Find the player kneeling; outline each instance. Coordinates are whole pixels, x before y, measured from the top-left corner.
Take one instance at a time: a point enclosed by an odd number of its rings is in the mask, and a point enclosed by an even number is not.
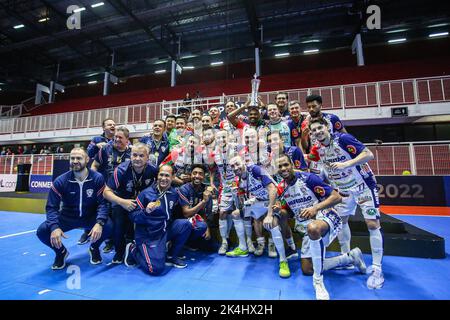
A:
[[[331,264],[335,267],[337,263],[344,265],[352,262],[359,268],[361,272],[365,272],[365,265],[362,259],[360,250],[356,248],[349,253],[338,258],[325,259],[325,250],[335,238],[342,227],[342,221],[338,214],[331,208],[342,201],[341,195],[314,174],[302,172],[294,172],[293,165],[288,156],[282,155],[277,161],[279,175],[283,178],[277,188],[279,201],[274,207],[274,211],[286,210],[290,212],[298,222],[302,224],[306,231],[302,244],[301,255],[302,272],[309,275],[313,273],[313,283],[316,293],[316,300],[328,300],[329,296],[323,281],[323,271],[329,269]],[[281,223],[282,227],[286,227],[288,223]],[[281,217],[286,216],[281,213]]]

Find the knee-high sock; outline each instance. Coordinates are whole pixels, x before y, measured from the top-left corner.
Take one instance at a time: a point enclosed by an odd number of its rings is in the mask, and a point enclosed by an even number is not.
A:
[[[375,266],[381,268],[383,253],[383,238],[381,232],[381,228],[376,228],[378,229],[370,230],[369,228],[370,238],[370,242],[372,254],[372,262],[373,266]]]
[[[324,271],[332,269],[341,266],[345,266],[349,264],[353,261],[351,257],[350,257],[348,253],[347,253],[337,256],[333,257],[324,259],[323,267]]]
[[[227,219],[226,217],[227,223],[227,238],[229,238],[229,235],[231,230],[233,226],[233,220],[231,214],[227,214]]]
[[[280,228],[278,225],[270,230],[271,232],[272,238],[276,248],[279,254],[280,259],[280,263],[282,261],[286,261],[286,259],[284,243]]]
[[[219,227],[220,235],[222,239],[222,241],[226,241],[228,238],[228,232],[227,234],[228,228],[228,222],[226,218],[225,220],[219,219]]]
[[[341,230],[338,234],[337,236],[339,244],[340,244],[341,252],[343,254],[350,252],[351,232],[348,223],[346,223],[342,225],[342,229]]]
[[[247,246],[245,236],[244,223],[242,219],[233,219],[235,228],[239,241],[239,248],[245,251],[247,250]]]
[[[325,255],[325,247],[323,243],[322,238],[320,238],[316,240],[310,240],[310,249],[313,267],[314,274],[312,275],[316,278],[320,278],[322,276],[323,268],[323,263]]]
[[[263,237],[258,237],[257,240],[258,244],[266,245],[265,244],[265,238]]]
[[[252,220],[250,219],[245,219],[244,222],[245,232],[247,239],[250,238],[251,240],[252,236],[253,227],[252,224]]]
[[[296,247],[293,237],[289,237],[291,238],[287,238],[286,241],[288,245],[292,250],[296,250]]]

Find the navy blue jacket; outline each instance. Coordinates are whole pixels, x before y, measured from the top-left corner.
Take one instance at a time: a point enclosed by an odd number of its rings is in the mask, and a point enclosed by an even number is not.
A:
[[[103,197],[103,192],[105,185],[103,176],[99,173],[88,169],[89,173],[85,180],[82,183],[75,179],[73,171],[69,171],[56,178],[49,192],[46,208],[47,216],[46,222],[49,226],[51,231],[59,228],[59,217],[61,216],[76,219],[90,220],[95,219],[98,221],[106,222],[108,218],[108,212],[105,199]]]
[[[181,207],[188,205],[190,209],[194,207],[203,199],[203,193],[207,186],[203,183],[199,191],[196,191],[192,183],[192,182],[183,185],[179,188],[180,198],[180,203]],[[212,201],[212,197],[210,197],[205,207],[201,210],[199,212],[200,215],[205,214],[203,215],[207,216],[212,213],[212,207],[213,203]]]
[[[91,141],[87,148],[87,151],[89,158],[93,159],[97,153],[98,153],[99,149],[97,146],[98,143],[104,142],[109,143],[107,142],[112,141],[106,137],[104,133],[102,135],[94,137]]]
[[[113,175],[109,177],[107,185],[116,195],[124,199],[134,199],[140,192],[154,183],[156,177],[158,172],[157,168],[148,163],[142,174],[133,176],[132,167],[131,161],[127,161],[122,163],[115,168]],[[114,203],[113,206],[117,206]]]
[[[140,239],[151,240],[160,239],[167,231],[167,225],[173,213],[173,209],[180,201],[178,190],[171,186],[165,193],[160,194],[156,186],[156,182],[139,194],[136,200],[138,205],[135,210],[129,212],[130,219],[136,224],[135,235],[136,240]],[[147,213],[146,210],[147,205],[151,202],[155,202],[160,201],[160,205],[154,209],[151,213]]]
[[[106,182],[109,177],[113,174],[114,170],[117,166],[123,162],[129,161],[131,157],[131,148],[129,145],[125,151],[121,152],[114,148],[112,140],[111,142],[101,148],[95,157],[95,161],[97,161],[100,165],[97,171],[102,174]]]
[[[149,156],[150,154],[150,158],[149,160],[154,166],[159,167],[159,166],[164,159],[169,155],[169,141],[167,135],[163,135],[159,145],[156,144],[152,136],[144,136],[138,141],[145,144],[149,147],[150,151]]]

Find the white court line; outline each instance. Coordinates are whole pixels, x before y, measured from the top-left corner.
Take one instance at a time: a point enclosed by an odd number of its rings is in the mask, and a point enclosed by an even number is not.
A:
[[[52,292],[50,291],[52,290],[47,289],[43,290],[37,293],[40,295],[44,294],[48,292]]]
[[[32,233],[37,231],[37,229],[33,229],[35,230],[31,230],[18,233],[8,235],[0,236],[0,239],[2,239],[16,236],[25,234]]]

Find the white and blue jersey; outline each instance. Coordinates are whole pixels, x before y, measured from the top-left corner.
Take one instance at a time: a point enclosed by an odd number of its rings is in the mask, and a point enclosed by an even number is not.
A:
[[[169,154],[170,150],[170,145],[167,136],[163,134],[161,140],[157,141],[151,136],[144,136],[138,141],[145,144],[149,147],[150,152],[149,153],[149,161],[153,166],[158,167]]]
[[[236,176],[237,181],[237,185],[241,192],[244,193],[247,199],[254,197],[259,201],[269,201],[269,195],[267,190],[267,186],[272,183],[276,186],[275,182],[269,174],[261,167],[257,165],[248,165],[247,168],[247,178],[243,179]]]
[[[133,211],[129,212],[130,219],[136,224],[135,237],[137,242],[141,242],[144,240],[155,240],[160,238],[166,234],[168,222],[171,218],[174,208],[179,202],[180,197],[177,189],[172,187],[164,192],[160,193],[155,183],[143,190],[138,196],[136,200],[138,205]],[[146,212],[146,206],[152,202],[156,202],[158,204],[154,210],[149,213]]]
[[[322,166],[326,176],[331,185],[345,195],[342,203],[336,206],[337,211],[341,216],[354,215],[357,206],[360,206],[365,219],[379,219],[379,200],[376,181],[375,177],[369,165],[366,163],[341,170],[334,170],[330,167],[330,163],[343,162],[356,158],[367,147],[351,135],[346,133],[336,133],[331,135],[330,146],[317,145],[317,151],[319,158],[319,162]]]
[[[85,180],[81,182],[75,178],[73,171],[69,171],[56,178],[49,192],[46,207],[47,219],[46,221],[51,231],[59,228],[59,217],[62,216],[74,219],[80,219],[88,221],[93,220],[100,220],[105,223],[108,218],[108,212],[105,199],[103,197],[103,192],[105,185],[103,176],[99,173],[88,169],[89,173]]]
[[[320,158],[320,162],[323,166],[324,170],[331,185],[343,192],[350,191],[348,190],[359,188],[359,185],[363,184],[372,189],[376,188],[376,181],[373,173],[369,165],[366,163],[348,168],[344,170],[334,170],[330,167],[330,163],[343,162],[356,158],[367,147],[351,135],[347,133],[336,133],[331,135],[331,137],[329,146],[319,145],[317,151]]]
[[[158,170],[157,168],[148,163],[145,168],[141,174],[139,174],[133,171],[132,165],[131,161],[126,161],[115,168],[113,175],[109,177],[107,185],[116,195],[124,199],[135,199],[140,192],[146,188],[153,184],[157,176]],[[113,204],[114,207],[117,204]]]
[[[93,160],[97,161],[100,165],[97,172],[101,173],[104,177],[106,182],[113,173],[115,168],[122,163],[130,160],[131,156],[131,149],[129,145],[124,151],[120,151],[115,148],[112,141],[109,142],[101,148]]]

